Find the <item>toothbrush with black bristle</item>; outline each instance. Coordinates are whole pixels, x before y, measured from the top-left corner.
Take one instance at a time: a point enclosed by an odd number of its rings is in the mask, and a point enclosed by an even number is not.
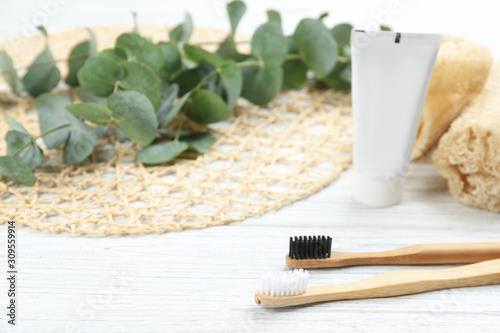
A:
[[[286,265],[291,268],[327,268],[360,265],[412,265],[445,264],[472,263],[500,258],[500,242],[470,243],[419,244],[391,250],[378,252],[332,252],[332,238],[324,236],[302,236],[298,237],[290,237],[289,252],[286,256]]]
[[[262,278],[259,290],[255,291],[255,303],[264,307],[284,307],[342,300],[387,297],[414,294],[444,289],[500,284],[500,258],[450,269],[436,270],[411,270],[391,272],[373,276],[365,279],[345,284],[321,286],[307,286],[309,278],[308,272],[302,269],[285,272],[272,272],[265,274]]]

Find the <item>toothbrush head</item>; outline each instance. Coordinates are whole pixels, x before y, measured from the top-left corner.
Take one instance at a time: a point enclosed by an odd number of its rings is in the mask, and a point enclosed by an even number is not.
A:
[[[290,237],[289,254],[290,259],[320,259],[329,258],[331,255],[332,239],[329,235],[328,237],[322,236],[301,236],[297,237]]]
[[[309,272],[302,269],[296,269],[292,271],[280,272],[268,272],[262,276],[259,291],[260,294],[274,297],[285,296],[291,296],[301,294],[306,291],[309,277]]]

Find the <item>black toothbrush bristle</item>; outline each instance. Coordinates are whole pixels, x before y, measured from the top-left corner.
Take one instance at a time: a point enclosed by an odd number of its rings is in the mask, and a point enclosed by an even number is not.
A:
[[[330,258],[331,255],[332,239],[330,236],[302,236],[296,237],[290,237],[289,252],[290,258],[295,259],[319,259]]]

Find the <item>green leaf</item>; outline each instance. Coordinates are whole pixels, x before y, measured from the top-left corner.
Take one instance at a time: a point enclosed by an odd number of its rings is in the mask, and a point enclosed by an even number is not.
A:
[[[282,24],[281,18],[280,13],[274,10],[268,10],[267,12],[268,20],[271,22],[277,23],[280,27]]]
[[[0,156],[0,174],[12,179],[17,183],[27,186],[32,186],[36,183],[36,179],[29,166],[24,162],[20,158],[12,156]]]
[[[238,62],[245,60],[249,56],[238,52],[235,46],[234,39],[232,35],[230,35],[221,43],[216,53],[225,59],[229,59]]]
[[[229,3],[228,3],[226,7],[230,21],[232,34],[234,34],[241,19],[245,13],[247,8],[246,7],[245,3],[242,1],[233,1]]]
[[[138,24],[137,19],[137,14],[136,12],[132,12],[133,20],[133,33],[139,34]]]
[[[68,112],[68,117],[71,123],[71,125],[68,139],[63,150],[63,159],[65,164],[75,164],[81,162],[91,154],[97,142],[98,138],[96,130],[88,126]]]
[[[91,154],[98,138],[96,130],[85,124],[68,111],[65,107],[73,103],[67,96],[55,94],[44,94],[35,99],[35,105],[38,111],[39,115],[40,128],[42,133],[63,125],[68,124],[70,125],[59,129],[42,137],[48,149],[56,148],[66,142],[63,151],[63,159],[66,164],[74,164],[82,161]]]
[[[351,83],[351,65],[350,63],[347,65],[341,70],[339,75],[342,80],[347,82]]]
[[[48,36],[48,34],[46,28],[43,26],[37,26],[37,28],[44,36],[46,39]]]
[[[170,31],[169,35],[170,41],[174,42],[174,43],[178,42],[182,42],[186,43],[189,42],[193,29],[193,26],[192,19],[189,13],[186,12],[185,17],[185,21],[177,26],[172,30]]]
[[[181,68],[182,63],[181,62],[181,56],[177,47],[173,43],[169,42],[159,42],[158,45],[163,53],[164,59],[164,66],[161,70],[161,72],[165,72],[169,74],[173,73],[177,71]]]
[[[200,89],[193,92],[188,100],[185,113],[187,117],[196,122],[206,124],[222,121],[228,119],[232,116],[232,111],[225,103],[220,96],[206,89]]]
[[[301,86],[306,82],[307,78],[307,67],[302,60],[298,59],[291,59],[284,62],[282,66],[283,72],[283,85],[287,88],[297,88]],[[292,36],[287,36],[288,46],[288,54],[294,54],[298,53],[298,51],[293,40]]]
[[[88,92],[99,97],[107,97],[113,92],[116,81],[120,80],[124,74],[123,68],[116,62],[100,56],[98,57],[91,57],[86,60],[84,67],[81,68],[77,74],[80,85]]]
[[[350,65],[341,63],[337,63],[335,66],[334,70],[321,80],[331,88],[338,91],[350,91],[351,89],[351,83],[346,81],[341,78],[341,72]]]
[[[69,56],[68,65],[69,70],[68,74],[66,78],[66,83],[71,86],[75,87],[79,85],[77,75],[78,71],[83,67],[87,58],[91,56],[97,55],[96,43],[94,34],[91,29],[87,29],[91,37],[90,41],[85,41],[78,44],[74,47]]]
[[[325,12],[321,14],[320,15],[318,18],[318,20],[322,20],[328,16],[330,14],[327,12]]]
[[[100,104],[106,106],[107,104],[107,98],[99,97],[92,94],[86,91],[86,90],[79,86],[75,88],[75,93],[79,99],[83,102],[88,103],[95,103]]]
[[[351,32],[353,28],[353,26],[347,23],[337,24],[331,31],[331,34],[335,40],[338,46],[343,47],[350,44],[350,40]]]
[[[66,83],[71,86],[75,87],[79,85],[77,77],[77,74],[80,68],[82,68],[86,60],[89,56],[89,47],[90,43],[87,41],[85,41],[80,43],[74,47],[70,54],[68,63],[69,71],[68,75],[66,79]]]
[[[119,129],[129,138],[135,142],[143,146],[149,145],[155,138],[157,131],[158,124],[154,108],[148,98],[144,95],[136,91],[119,91],[112,94],[108,99],[108,107],[113,113],[115,120],[115,126]]]
[[[164,65],[164,56],[161,48],[148,40],[135,33],[126,33],[119,36],[116,42],[115,48],[124,51],[128,60],[133,61],[140,62],[145,64],[155,71],[159,71]]]
[[[392,30],[389,26],[381,25],[380,26],[380,30],[383,31],[392,31]]]
[[[162,102],[155,112],[156,112],[156,116],[158,120],[158,124],[163,124],[165,118],[171,109],[172,109],[173,103],[178,94],[179,88],[177,84],[172,84],[167,88],[165,92],[165,96],[162,101]]]
[[[31,171],[41,164],[43,160],[43,155],[42,151],[38,146],[32,136],[23,132],[21,132],[14,130],[12,130],[7,133],[6,137],[7,147],[7,154],[11,155],[18,151],[22,147],[27,144],[23,149],[18,152],[16,156],[26,163],[30,167]]]
[[[12,91],[17,94],[23,90],[23,85],[17,74],[16,70],[14,69],[12,61],[9,55],[4,51],[0,51],[0,71],[2,75],[5,80],[9,85]]]
[[[142,64],[130,62],[126,62],[121,65],[125,71],[125,75],[119,82],[119,87],[126,90],[134,90],[146,95],[151,102],[154,108],[158,107],[161,102],[160,94],[161,80],[157,74],[150,68]]]
[[[92,103],[80,103],[76,104],[70,104],[65,108],[77,117],[81,119],[90,121],[96,124],[103,125],[107,125],[111,121],[112,117],[112,112],[106,107],[100,104]]]
[[[243,78],[243,83],[242,96],[254,104],[263,106],[269,103],[274,98],[281,88],[283,79],[283,71],[281,66],[272,67],[268,66],[261,67],[255,66],[242,68]]]
[[[45,50],[38,55],[35,60],[29,68],[22,80],[25,90],[31,95],[35,97],[43,93],[50,91],[57,86],[61,78],[60,73],[56,65],[56,63],[49,48],[47,46]]]
[[[243,84],[243,78],[241,70],[234,61],[230,60],[225,60],[223,64],[220,68],[220,75],[223,87],[226,93],[226,100],[228,107],[232,109],[241,93],[242,88]]]
[[[161,123],[160,128],[164,128],[172,121],[182,108],[191,94],[191,92],[187,92],[189,93],[184,94],[172,107],[166,114],[165,117]]]
[[[71,100],[67,97],[63,95],[49,94],[43,94],[38,97],[34,101],[36,109],[38,110],[40,129],[42,133],[62,125],[71,123],[66,115],[70,113],[64,108],[71,103]],[[69,127],[63,127],[53,132],[43,136],[43,139],[48,149],[53,149],[59,147],[67,141],[69,134]]]
[[[280,66],[284,61],[287,51],[287,41],[281,30],[281,28],[276,22],[267,22],[259,27],[254,34],[251,43],[252,54],[265,64],[267,66]]]
[[[189,146],[187,143],[178,141],[162,141],[164,142],[157,143],[144,148],[136,154],[136,159],[140,161],[145,164],[154,165],[164,163],[173,160],[183,152],[187,150]]]
[[[298,25],[294,34],[294,41],[306,65],[313,70],[318,78],[323,78],[331,71],[335,65],[338,53],[338,48],[336,43],[331,34],[321,21],[312,19],[304,19]]]
[[[5,118],[6,122],[9,126],[11,128],[16,131],[26,134],[26,135],[31,136],[29,132],[18,122],[9,116],[5,114]]]
[[[99,57],[107,59],[115,62],[118,64],[122,64],[122,63],[127,61],[127,57],[124,51],[120,49],[105,49],[98,54]]]
[[[224,59],[216,54],[207,51],[199,47],[192,45],[188,44],[184,44],[183,48],[185,53],[189,58],[198,63],[202,61],[207,63],[215,67],[220,67],[224,63]]]
[[[179,90],[180,94],[184,94],[189,91],[196,87],[200,81],[214,70],[214,67],[202,61],[198,66],[192,69],[182,71],[174,78],[173,82],[179,85]],[[217,76],[213,76],[212,78],[208,83],[212,81],[217,80]]]
[[[205,153],[210,149],[214,142],[212,134],[209,132],[198,132],[194,133],[184,136],[182,136],[178,139],[182,142],[186,142],[189,146],[189,150],[192,150],[198,153]]]

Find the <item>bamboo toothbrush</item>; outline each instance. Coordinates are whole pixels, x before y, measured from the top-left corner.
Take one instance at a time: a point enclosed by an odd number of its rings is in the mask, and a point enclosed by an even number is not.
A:
[[[414,245],[392,250],[377,252],[352,253],[346,252],[331,252],[332,242],[331,237],[319,236],[302,236],[300,237],[290,238],[290,245],[289,254],[286,255],[286,263],[289,268],[317,268],[340,267],[358,265],[408,265],[441,264],[471,263],[500,258],[500,242],[423,244]]]
[[[261,285],[255,294],[255,302],[259,305],[266,307],[284,307],[340,300],[373,298],[406,295],[444,289],[500,284],[500,259],[497,259],[454,268],[441,270],[410,270],[385,273],[354,282],[345,284],[322,286],[313,286],[307,287],[308,281],[308,272],[301,269],[287,272],[268,273],[262,277]]]

